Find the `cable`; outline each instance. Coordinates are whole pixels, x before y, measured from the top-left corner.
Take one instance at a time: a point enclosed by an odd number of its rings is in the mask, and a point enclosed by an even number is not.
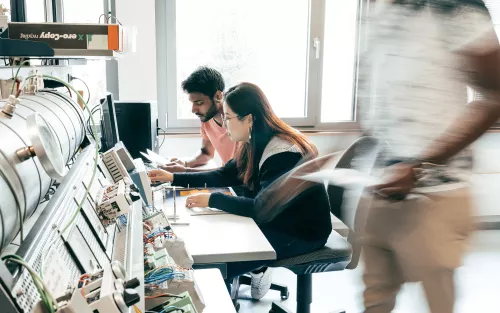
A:
[[[70,81],[74,80],[78,80],[84,84],[88,92],[88,95],[86,103],[89,103],[91,95],[90,89],[86,83],[81,79],[77,77],[73,76],[70,76]]]
[[[109,24],[111,19],[114,18],[116,23],[117,23],[121,26],[122,26],[121,22],[118,20],[116,16],[109,14],[108,23]]]
[[[162,266],[149,271],[144,275],[144,282],[145,286],[149,288],[153,288],[169,280],[171,280],[177,277],[182,278],[186,277],[184,273],[179,271],[174,271],[173,266]]]
[[[93,136],[91,137],[95,137],[93,132],[92,129],[90,122],[90,117],[89,117],[86,122],[87,131]],[[92,110],[91,113],[94,114],[99,111],[103,111],[102,110],[100,105],[96,105]]]
[[[123,225],[124,224],[126,227],[127,223],[127,217],[126,219],[125,215],[121,215],[120,217],[119,215],[119,218]]]
[[[185,312],[184,309],[174,306],[170,306],[163,308],[163,310],[158,313],[168,313],[176,311]]]
[[[58,309],[58,305],[48,288],[43,281],[37,274],[20,256],[14,255],[6,255],[1,258],[7,261],[16,263],[26,268],[31,276],[32,280],[39,293],[41,298],[49,312],[54,313]]]
[[[100,23],[101,17],[105,16],[104,17],[104,22],[107,23],[108,23],[109,17],[108,19],[107,15],[104,13],[100,15],[98,21],[99,25],[101,22]]]
[[[166,131],[162,128],[161,127],[157,127],[157,129],[159,129],[163,131],[163,138],[162,142],[159,147],[158,149],[160,149],[164,143],[165,142],[166,134],[165,136]]]
[[[146,296],[145,299],[153,299],[163,297],[178,298],[182,298],[184,297],[172,294],[164,293],[165,294],[161,294],[152,296]]]
[[[24,64],[29,63],[30,60],[26,60],[22,62],[21,62],[14,77],[14,79],[11,91],[11,93],[9,94],[13,95],[14,93],[14,89],[16,84],[17,78],[21,68]],[[33,75],[30,77],[34,77],[37,75]]]

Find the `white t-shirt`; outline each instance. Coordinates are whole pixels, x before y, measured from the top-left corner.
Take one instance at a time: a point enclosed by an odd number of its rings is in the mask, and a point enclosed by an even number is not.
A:
[[[391,4],[385,3],[366,19],[364,28],[368,30],[367,43],[360,60],[360,82],[358,86],[358,102],[360,110],[361,124],[375,136],[387,143],[388,147],[387,159],[415,158],[421,156],[425,149],[440,136],[463,111],[467,103],[467,85],[472,84],[463,53],[485,53],[497,48],[498,44],[491,20],[487,11],[474,6],[463,6],[451,12],[443,12],[428,5],[417,11],[410,5]],[[423,184],[432,185],[463,180],[472,166],[472,158],[469,151],[464,151],[449,161],[446,167],[436,169]]]

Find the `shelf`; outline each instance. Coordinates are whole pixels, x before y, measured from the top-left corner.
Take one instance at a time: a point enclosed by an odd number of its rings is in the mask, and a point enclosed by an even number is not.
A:
[[[120,57],[122,54],[111,50],[99,50],[77,49],[53,49],[43,42],[38,42],[27,40],[17,40],[5,38],[0,38],[0,57],[19,57],[40,58],[45,59],[49,58],[66,59],[114,59]]]
[[[121,53],[110,50],[99,50],[77,49],[53,49],[54,53],[54,58],[82,58],[89,59],[96,58],[98,59],[103,58],[112,59],[121,57]]]

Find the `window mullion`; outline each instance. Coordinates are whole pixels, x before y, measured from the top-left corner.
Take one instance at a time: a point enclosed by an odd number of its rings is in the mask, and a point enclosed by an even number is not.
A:
[[[311,0],[310,5],[310,23],[308,45],[308,73],[307,82],[308,80],[306,105],[307,119],[309,126],[315,126],[320,122],[321,106],[321,86],[323,50],[324,42],[324,20],[325,16],[324,12],[326,0]],[[317,51],[314,45],[316,39],[319,43],[319,58],[317,58]]]

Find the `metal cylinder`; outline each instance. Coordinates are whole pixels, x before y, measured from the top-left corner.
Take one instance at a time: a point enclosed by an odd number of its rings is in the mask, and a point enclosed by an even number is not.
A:
[[[20,157],[19,151],[28,150],[31,144],[26,123],[27,117],[37,112],[41,113],[54,132],[66,165],[76,153],[85,136],[85,119],[82,109],[70,98],[55,91],[47,90],[32,95],[26,94],[19,97],[20,102],[13,112],[12,117],[0,115],[0,252],[13,240],[20,229],[20,211],[24,220],[32,215],[48,191],[52,183],[51,179],[45,172],[37,157],[25,158]],[[0,100],[0,108],[6,104],[6,100]]]

